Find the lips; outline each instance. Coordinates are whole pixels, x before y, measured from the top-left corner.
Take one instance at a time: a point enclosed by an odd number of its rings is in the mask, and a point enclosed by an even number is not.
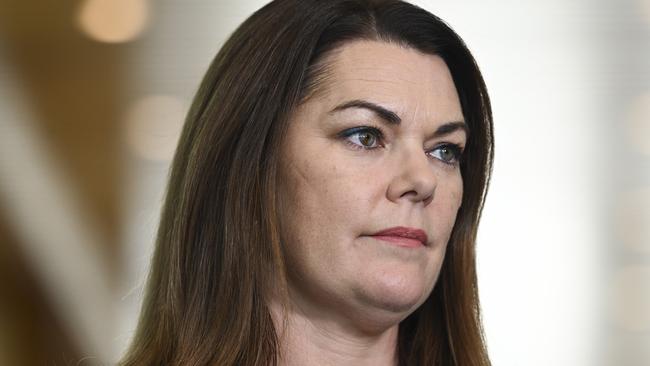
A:
[[[393,227],[376,233],[371,235],[374,238],[392,243],[400,246],[409,247],[416,247],[425,246],[428,241],[427,235],[423,230],[406,227]]]

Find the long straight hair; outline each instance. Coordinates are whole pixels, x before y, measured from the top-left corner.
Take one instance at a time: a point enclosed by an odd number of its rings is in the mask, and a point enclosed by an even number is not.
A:
[[[464,117],[470,132],[460,168],[463,179],[464,193],[438,280],[429,298],[399,325],[398,349],[400,365],[429,365],[484,366],[490,364],[482,332],[475,264],[475,239],[489,181],[493,157],[492,113],[486,87],[475,60],[459,36],[439,18],[422,9],[402,1],[342,0],[275,0],[257,11],[232,34],[210,65],[189,111],[172,165],[145,296],[135,336],[120,365],[277,365],[279,350],[278,338],[267,304],[272,292],[287,288],[278,227],[276,181],[279,149],[292,111],[317,91],[327,79],[329,70],[326,56],[342,44],[356,40],[371,40],[394,43],[443,58],[449,68],[459,96]]]

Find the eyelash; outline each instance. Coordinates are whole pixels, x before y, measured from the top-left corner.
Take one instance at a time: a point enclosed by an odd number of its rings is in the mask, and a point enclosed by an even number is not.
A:
[[[358,127],[355,127],[344,131],[339,134],[341,138],[343,138],[347,144],[354,148],[358,149],[369,150],[373,150],[378,147],[367,147],[363,146],[353,143],[349,140],[350,137],[361,133],[370,133],[378,140],[378,144],[380,144],[384,137],[384,134],[380,128],[369,126],[362,126]]]
[[[345,143],[358,150],[374,150],[382,146],[382,141],[384,137],[384,134],[380,128],[371,126],[359,126],[344,131],[339,134],[339,137],[343,139]],[[442,148],[450,149],[455,156],[453,162],[448,162],[442,159],[434,158],[445,164],[451,166],[459,166],[463,156],[463,151],[460,145],[452,143],[444,143],[427,152],[428,155],[429,153]],[[378,147],[365,147],[355,143],[351,142],[349,138],[360,133],[371,133],[377,140]]]

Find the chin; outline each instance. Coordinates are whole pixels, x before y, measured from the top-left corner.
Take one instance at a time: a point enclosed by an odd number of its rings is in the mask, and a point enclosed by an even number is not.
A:
[[[412,293],[405,293],[405,291],[387,291],[377,292],[376,289],[366,289],[368,290],[357,293],[355,310],[352,319],[358,329],[362,330],[365,334],[379,334],[397,325],[411,314],[425,301],[427,296],[423,292],[419,292],[420,296],[416,296]]]
[[[394,278],[388,281],[380,281],[362,289],[357,294],[358,298],[364,305],[376,310],[378,314],[383,314],[388,317],[393,317],[399,321],[405,318],[419,307],[426,299],[429,295],[433,286],[428,286],[420,281],[409,281],[395,280]]]

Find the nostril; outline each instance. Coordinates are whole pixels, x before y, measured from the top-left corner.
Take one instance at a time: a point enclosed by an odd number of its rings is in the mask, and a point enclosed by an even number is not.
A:
[[[426,207],[432,200],[434,196],[435,188],[430,192],[426,192],[423,190],[410,190],[403,193],[399,198],[405,198],[410,200],[416,202],[422,201]]]
[[[401,198],[412,196],[417,196],[418,194],[415,190],[411,190],[402,194],[400,197]]]
[[[425,206],[429,205],[432,201],[434,196],[432,195],[434,194],[432,194],[427,197],[427,198],[423,200],[423,202]]]

